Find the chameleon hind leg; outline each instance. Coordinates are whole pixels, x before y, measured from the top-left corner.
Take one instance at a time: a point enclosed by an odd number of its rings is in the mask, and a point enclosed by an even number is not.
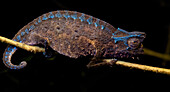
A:
[[[107,61],[103,59],[99,59],[93,58],[92,59],[88,64],[87,67],[89,68],[94,67],[106,65],[112,66],[116,63],[117,59],[110,59],[110,61]],[[99,61],[100,61],[100,62],[99,63]]]
[[[111,66],[115,64],[117,60],[118,59],[112,59],[109,61],[107,61],[104,59],[99,58],[101,57],[101,53],[103,53],[99,51],[101,50],[97,50],[98,52],[96,54],[87,65],[88,68],[99,66],[107,65]],[[99,63],[99,61],[100,61],[100,62]]]

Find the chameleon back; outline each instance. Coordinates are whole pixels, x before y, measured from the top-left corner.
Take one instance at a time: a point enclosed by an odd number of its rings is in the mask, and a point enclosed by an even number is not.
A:
[[[68,56],[72,58],[78,58],[79,56],[94,55],[95,52],[96,54],[96,48],[103,47],[104,44],[109,42],[112,35],[112,32],[115,31],[115,27],[114,29],[112,26],[105,22],[91,16],[76,12],[70,11],[59,11],[57,12],[53,12],[45,14],[42,17],[42,19],[51,15],[55,15],[59,17],[57,17],[48,19],[37,26],[32,33],[32,34],[37,34],[37,35],[41,34],[41,36],[49,39],[51,48],[61,54]],[[30,39],[32,39],[33,38],[32,35]]]

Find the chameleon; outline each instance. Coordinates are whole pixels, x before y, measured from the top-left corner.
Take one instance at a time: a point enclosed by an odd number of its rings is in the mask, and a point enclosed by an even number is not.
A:
[[[35,46],[34,45],[42,44],[45,48],[45,55],[48,55],[48,50],[49,46],[53,50],[60,54],[76,59],[80,57],[92,56],[92,58],[87,66],[88,67],[96,66],[102,64],[108,64],[108,62],[96,62],[102,58],[110,58],[111,60],[109,64],[112,64],[118,60],[115,58],[128,58],[137,56],[144,53],[143,49],[143,45],[142,43],[146,35],[144,32],[140,32],[136,31],[130,32],[124,30],[120,28],[117,28],[117,29],[110,24],[104,21],[89,15],[75,11],[63,10],[59,10],[55,11],[52,11],[44,14],[35,19],[29,23],[19,30],[17,34],[14,36],[12,40],[29,45]],[[14,46],[10,45],[5,49],[5,51],[3,55],[3,62],[5,66],[11,69],[20,69],[24,68],[27,64],[26,61],[22,61],[19,65],[16,65],[11,62],[11,58],[18,48]]]

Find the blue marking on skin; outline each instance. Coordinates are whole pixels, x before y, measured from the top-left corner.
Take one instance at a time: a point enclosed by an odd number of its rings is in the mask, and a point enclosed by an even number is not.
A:
[[[87,19],[88,24],[92,24],[93,22],[92,21],[92,17],[91,17]]]
[[[104,25],[101,25],[101,26],[102,31],[105,27]]]
[[[69,16],[68,12],[67,10],[65,14],[62,15],[66,18],[66,19],[70,17],[70,14]]]
[[[39,16],[38,23],[42,22],[41,21],[41,18]]]
[[[62,16],[59,10],[57,14],[54,15],[58,18],[61,18]]]
[[[82,16],[81,16],[78,18],[82,21],[81,22],[85,21],[85,17],[83,13]]]
[[[16,67],[15,65],[13,69],[16,69]]]
[[[8,58],[8,56],[5,56],[5,58]]]
[[[35,26],[33,25],[31,25],[29,29],[29,31],[34,30]]]
[[[18,48],[15,47],[12,49],[16,50]]]
[[[11,52],[14,52],[14,50],[13,48]]]
[[[114,34],[116,33],[112,33],[112,36],[116,35]]]
[[[26,38],[21,39],[24,41],[22,42],[26,41]]]
[[[100,26],[99,21],[99,19],[94,23],[96,27]]]
[[[25,32],[21,32],[21,36],[24,36],[25,34]]]
[[[47,19],[46,15],[45,13],[42,19],[43,20],[47,20],[48,18]]]
[[[4,60],[7,61],[6,64],[9,64],[8,60]]]
[[[38,25],[38,22],[35,22],[35,25]]]
[[[11,45],[10,47],[7,48],[8,51],[11,51],[12,49]]]
[[[119,28],[113,33],[111,34],[114,36],[122,35],[118,32],[122,32],[128,35],[131,35],[130,32],[128,32],[120,28]]]
[[[29,33],[29,31],[26,27],[25,31],[28,35]]]
[[[8,65],[9,66],[11,66],[10,62]]]
[[[113,37],[112,35],[112,37],[114,40],[116,44],[118,41],[123,41],[125,45],[129,45],[127,43],[127,39],[128,39],[132,37],[140,37],[142,35],[129,35],[131,36],[119,37]]]
[[[9,53],[9,55],[12,55],[12,53]]]
[[[15,41],[17,41],[17,39],[12,40]]]
[[[6,55],[10,54],[8,53],[10,52],[6,52]]]
[[[51,11],[48,17],[49,18],[54,18],[54,16]]]
[[[131,48],[129,47],[125,48],[128,50]]]
[[[18,40],[21,40],[21,36],[19,34],[17,37]]]
[[[114,43],[117,43],[118,41],[119,40],[114,40]]]
[[[8,62],[8,58],[5,58],[6,64]]]
[[[120,28],[118,28],[118,32],[119,31],[129,34],[128,32]]]
[[[76,19],[77,19],[77,14],[75,12],[72,16],[71,14],[71,18]]]

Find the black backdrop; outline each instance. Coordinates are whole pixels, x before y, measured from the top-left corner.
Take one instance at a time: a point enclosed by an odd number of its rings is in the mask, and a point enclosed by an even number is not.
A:
[[[0,59],[0,92],[15,92],[22,91],[26,92],[35,91],[49,91],[47,92],[56,91],[60,92],[68,91],[89,92],[93,92],[102,91],[106,92],[118,90],[134,90],[137,88],[139,90],[146,90],[150,89],[152,90],[161,88],[162,90],[167,89],[170,76],[135,69],[131,69],[120,66],[108,67],[101,67],[89,69],[85,67],[88,62],[86,59],[82,60],[76,60],[60,55],[55,58],[51,60],[46,59],[41,53],[35,54],[27,52],[23,50],[19,50],[13,55],[12,62],[19,62],[23,60],[28,60],[28,66],[21,70],[11,70],[6,68]],[[52,0],[37,1],[33,0],[23,0],[21,1],[1,1],[1,18],[1,28],[0,35],[11,39],[17,32],[18,30],[31,21],[44,13],[52,11],[61,10],[69,10],[81,12],[94,16],[107,22],[111,24],[117,28],[119,27],[128,31],[141,31],[146,32],[147,36],[144,42],[144,47],[163,53],[165,53],[168,36],[168,28],[170,28],[169,16],[170,4],[168,0],[107,0],[99,0],[95,1],[79,0],[62,1]],[[144,55],[140,60],[134,63],[139,63],[154,66],[169,68],[169,63],[162,65],[163,60],[153,57]],[[0,43],[0,56],[2,59],[3,52],[8,44]]]

